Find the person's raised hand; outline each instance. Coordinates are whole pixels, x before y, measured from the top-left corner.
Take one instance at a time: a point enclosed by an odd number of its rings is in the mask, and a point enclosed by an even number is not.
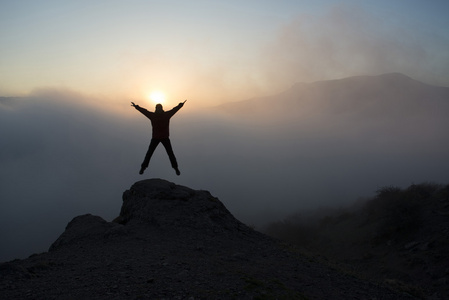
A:
[[[136,107],[138,106],[133,102],[130,103],[132,103],[131,106]]]

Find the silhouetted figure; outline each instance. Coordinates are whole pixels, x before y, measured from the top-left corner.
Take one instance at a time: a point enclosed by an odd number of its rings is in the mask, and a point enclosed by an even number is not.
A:
[[[144,160],[141,166],[139,174],[143,174],[145,170],[148,166],[152,155],[159,143],[162,143],[165,148],[170,160],[172,166],[175,170],[177,175],[180,175],[176,158],[173,151],[169,137],[169,122],[171,117],[181,108],[187,100],[175,107],[169,111],[165,112],[161,104],[157,104],[155,108],[155,112],[151,112],[135,104],[131,102],[133,107],[134,107],[148,118],[151,120],[152,128],[152,138],[147,152]]]

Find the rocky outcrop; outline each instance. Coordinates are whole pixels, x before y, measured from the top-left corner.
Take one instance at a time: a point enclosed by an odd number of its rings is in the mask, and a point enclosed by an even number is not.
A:
[[[163,180],[159,179],[150,179],[137,182],[132,186],[130,190],[125,191],[123,195],[123,205],[121,209],[120,216],[114,220],[122,224],[145,224],[164,228],[189,229],[196,229],[206,231],[220,232],[224,230],[248,230],[247,226],[236,219],[231,214],[221,202],[207,191],[198,191]]]
[[[67,226],[65,232],[50,246],[50,251],[21,260],[0,264],[0,296],[5,299],[252,299],[256,298],[313,299],[414,299],[409,295],[345,274],[298,253],[292,247],[283,245],[271,238],[253,230],[234,218],[222,203],[206,191],[198,191],[159,179],[151,179],[137,182],[123,194],[123,205],[119,216],[112,222],[108,222],[97,216],[87,215],[75,217]]]
[[[97,241],[102,239],[106,239],[113,234],[124,230],[123,226],[112,222],[108,222],[98,216],[94,216],[90,214],[79,216],[70,221],[62,235],[50,246],[49,251],[54,251],[60,248],[83,243],[88,244],[93,241]]]
[[[234,235],[245,232],[254,234],[258,234],[234,217],[221,202],[207,191],[198,191],[160,179],[150,179],[137,182],[128,190],[123,193],[123,204],[119,216],[109,223],[100,217],[88,214],[76,217],[68,224],[64,233],[50,246],[50,252],[66,245],[95,242],[108,239],[112,236],[136,234],[144,235],[155,230],[167,233],[173,231],[184,233],[188,231],[199,236],[206,236],[227,233]]]

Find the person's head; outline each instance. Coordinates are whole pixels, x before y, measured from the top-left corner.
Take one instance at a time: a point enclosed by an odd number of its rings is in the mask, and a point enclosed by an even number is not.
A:
[[[164,112],[163,107],[161,104],[157,104],[155,108],[155,112]]]

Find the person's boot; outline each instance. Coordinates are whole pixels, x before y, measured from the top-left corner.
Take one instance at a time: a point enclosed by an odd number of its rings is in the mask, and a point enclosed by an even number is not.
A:
[[[178,168],[175,168],[176,174],[177,175],[179,176],[181,174]]]
[[[139,172],[140,175],[141,173],[141,176],[144,172],[145,168],[143,167],[142,166]]]

